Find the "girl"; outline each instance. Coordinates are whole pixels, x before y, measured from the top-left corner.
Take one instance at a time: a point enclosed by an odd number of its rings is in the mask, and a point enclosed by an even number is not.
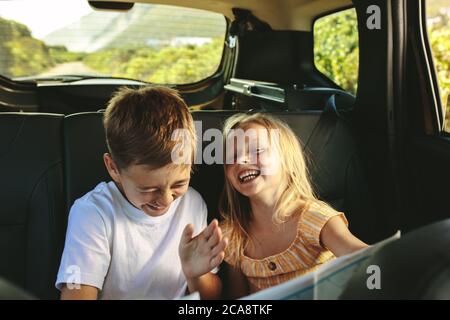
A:
[[[308,173],[300,144],[292,130],[283,122],[267,114],[238,114],[229,118],[224,125],[224,133],[226,149],[226,163],[224,167],[226,180],[219,210],[225,219],[221,225],[223,233],[230,241],[225,253],[228,281],[231,290],[228,291],[229,298],[236,298],[283,282],[312,271],[319,265],[335,257],[347,254],[368,246],[350,233],[347,227],[348,223],[343,213],[336,211],[315,197],[309,180]]]

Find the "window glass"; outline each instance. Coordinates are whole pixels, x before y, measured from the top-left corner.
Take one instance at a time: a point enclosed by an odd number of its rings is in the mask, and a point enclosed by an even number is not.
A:
[[[450,103],[449,99],[450,91],[450,0],[427,0],[426,2],[427,24],[429,39],[434,59],[440,91],[440,95],[443,108],[445,108],[445,123],[444,130],[450,133]]]
[[[356,94],[358,76],[359,56],[359,47],[356,10],[352,8],[328,15],[317,19],[314,24],[314,60],[316,68],[325,75],[346,91]]]
[[[221,62],[226,26],[226,21],[223,15],[199,10],[177,7],[152,4],[135,4],[131,10],[125,12],[96,10],[90,7],[87,1],[71,0],[20,0],[16,1],[0,1],[0,74],[10,78],[29,79],[67,75],[122,77],[155,83],[183,84],[197,82],[210,76],[216,72]]]

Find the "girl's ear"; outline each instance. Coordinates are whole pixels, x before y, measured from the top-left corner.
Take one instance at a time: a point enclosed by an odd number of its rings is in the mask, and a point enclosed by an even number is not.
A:
[[[108,172],[111,177],[115,182],[120,183],[120,173],[118,168],[114,161],[109,153],[105,153],[103,156],[104,163],[106,168]]]

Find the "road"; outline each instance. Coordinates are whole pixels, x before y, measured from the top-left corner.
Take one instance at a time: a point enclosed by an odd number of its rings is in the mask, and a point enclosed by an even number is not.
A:
[[[44,76],[44,77],[60,75],[92,75],[97,76],[101,75],[100,73],[87,67],[83,62],[77,61],[75,62],[69,62],[60,64],[41,74],[38,76]]]

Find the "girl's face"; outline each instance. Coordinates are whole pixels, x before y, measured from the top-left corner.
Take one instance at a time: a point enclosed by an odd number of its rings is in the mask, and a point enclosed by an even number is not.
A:
[[[241,194],[250,198],[264,196],[272,197],[279,189],[282,185],[283,180],[280,159],[278,151],[276,147],[277,143],[278,133],[276,130],[270,130],[270,136],[267,129],[261,125],[252,123],[247,125],[242,129],[237,129],[228,135],[226,143],[226,162],[225,166],[226,176],[231,185]]]

